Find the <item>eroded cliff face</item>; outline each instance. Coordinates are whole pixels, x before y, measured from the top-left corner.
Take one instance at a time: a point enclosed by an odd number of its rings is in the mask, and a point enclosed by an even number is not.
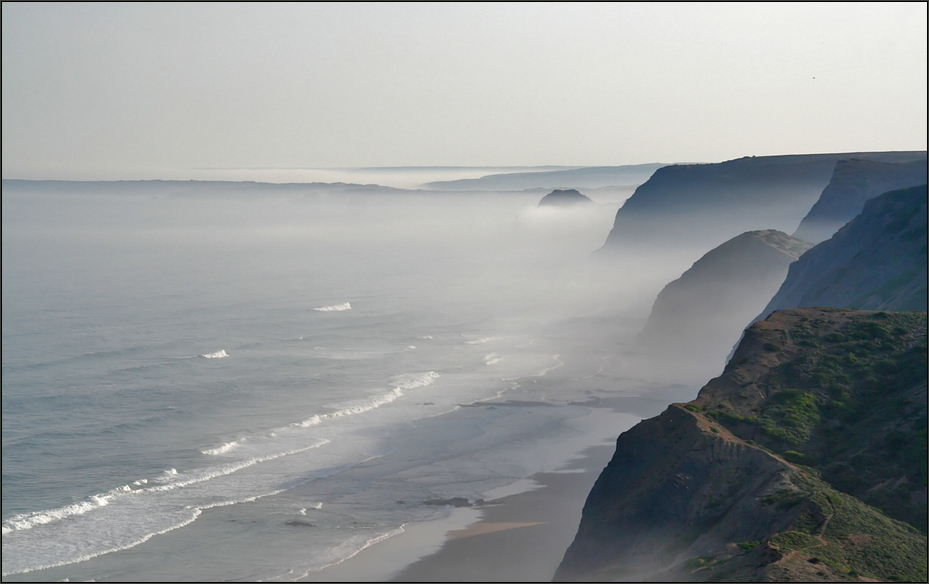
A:
[[[895,163],[853,159],[837,161],[831,180],[809,212],[803,219],[793,236],[814,243],[818,243],[828,239],[839,229],[861,212],[866,201],[888,191],[916,186],[927,183],[927,159],[924,155],[910,162]]]
[[[789,233],[794,231],[819,198],[830,181],[837,161],[850,158],[883,162],[905,162],[926,154],[922,152],[879,152],[875,153],[857,153],[748,157],[719,163],[666,166],[655,171],[649,180],[640,186],[617,212],[613,227],[597,256],[604,259],[613,257],[612,252],[633,249],[655,249],[684,243],[695,252],[694,260],[708,250],[746,231],[765,229],[775,229]]]
[[[841,229],[830,239],[811,249],[792,265],[782,286],[759,317],[763,318],[777,309],[812,306],[830,306],[884,310],[927,310],[927,186],[923,185],[885,193],[866,202],[860,215]]]
[[[780,312],[750,328],[722,376],[709,382],[691,404],[674,404],[658,417],[642,422],[618,438],[615,455],[598,480],[585,505],[579,531],[556,574],[555,580],[669,581],[854,581],[881,580],[926,581],[926,313],[887,313],[813,308]],[[856,494],[882,508],[881,512],[861,501]],[[849,468],[858,481],[847,481]]]

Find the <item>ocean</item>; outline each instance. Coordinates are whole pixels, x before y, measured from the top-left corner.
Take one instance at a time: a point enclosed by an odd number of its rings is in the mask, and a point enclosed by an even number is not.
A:
[[[344,560],[416,523],[448,517],[452,507],[425,502],[453,497],[488,498],[523,487],[534,472],[557,470],[587,446],[609,443],[642,415],[607,405],[620,397],[669,402],[668,387],[643,380],[625,356],[645,318],[659,278],[618,272],[588,258],[605,239],[619,202],[608,202],[583,210],[538,210],[539,193],[443,193],[317,186],[309,190],[170,183],[114,183],[110,185],[47,183],[9,185],[4,181],[2,230],[2,573],[5,580],[297,580]]]

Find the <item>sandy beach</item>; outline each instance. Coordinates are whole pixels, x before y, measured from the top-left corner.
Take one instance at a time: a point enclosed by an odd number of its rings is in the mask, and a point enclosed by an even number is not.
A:
[[[613,452],[611,445],[590,447],[559,471],[534,475],[513,488],[532,488],[530,490],[490,500],[484,506],[456,509],[447,520],[408,526],[404,533],[369,547],[350,559],[312,575],[309,581],[390,581],[405,582],[480,581],[549,581],[574,537],[587,494]]]

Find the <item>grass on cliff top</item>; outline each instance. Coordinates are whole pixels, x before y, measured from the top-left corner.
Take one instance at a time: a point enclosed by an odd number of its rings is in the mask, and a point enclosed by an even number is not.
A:
[[[754,441],[791,462],[813,468],[835,488],[865,501],[892,517],[905,521],[926,533],[927,525],[927,430],[926,381],[929,370],[927,366],[927,313],[844,312],[841,318],[800,318],[789,330],[765,342],[766,352],[775,353],[780,363],[753,381],[754,395],[765,396],[736,412],[718,403],[706,413],[741,438]]]
[[[851,579],[862,577],[886,581],[911,582],[925,582],[927,577],[927,538],[912,527],[891,519],[856,498],[837,491],[817,479],[808,477],[798,482],[804,492],[808,508],[803,511],[790,529],[777,534],[768,543],[782,554],[798,551],[808,562],[826,564],[834,575]]]
[[[689,581],[743,581],[747,578],[768,579],[775,581],[808,581],[812,578],[822,581],[870,581],[925,582],[927,577],[927,538],[909,525],[889,518],[876,509],[849,495],[837,491],[816,477],[795,471],[792,475],[793,488],[782,489],[762,499],[762,504],[776,507],[792,518],[784,528],[764,541],[737,542],[721,555],[692,557],[681,565]]]

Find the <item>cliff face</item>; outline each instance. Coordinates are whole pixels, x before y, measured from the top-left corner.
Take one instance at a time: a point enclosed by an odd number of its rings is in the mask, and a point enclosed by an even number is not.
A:
[[[866,202],[862,213],[828,240],[811,249],[790,267],[786,280],[759,318],[763,317],[778,309],[819,305],[888,310],[927,310],[927,186],[922,186],[888,192]]]
[[[793,231],[817,200],[829,182],[836,164],[839,160],[852,158],[886,162],[905,162],[926,154],[919,152],[889,152],[755,157],[750,157],[714,164],[680,165],[668,166],[658,169],[649,180],[640,186],[617,213],[613,228],[598,255],[609,258],[611,250],[640,246],[652,247],[684,242],[700,254],[743,232],[762,229],[775,229],[789,233]]]
[[[618,438],[615,455],[598,480],[587,501],[577,536],[557,572],[555,580],[702,581],[854,581],[879,580],[926,581],[926,313],[887,313],[813,308],[780,312],[750,327],[722,376],[708,383],[691,404],[674,404],[658,417],[644,421]],[[869,506],[854,495],[864,497],[884,512]]]
[[[828,239],[839,229],[861,212],[866,201],[888,191],[925,184],[927,180],[927,158],[923,156],[919,159],[905,163],[891,163],[863,160],[841,160],[837,162],[832,178],[813,207],[801,222],[799,227],[793,236],[815,244]]]
[[[741,234],[707,253],[678,279],[668,284],[657,297],[640,339],[644,348],[648,351],[694,361],[711,364],[713,373],[718,371],[744,327],[771,298],[783,282],[790,264],[809,248],[809,244],[774,230],[763,230]]]

